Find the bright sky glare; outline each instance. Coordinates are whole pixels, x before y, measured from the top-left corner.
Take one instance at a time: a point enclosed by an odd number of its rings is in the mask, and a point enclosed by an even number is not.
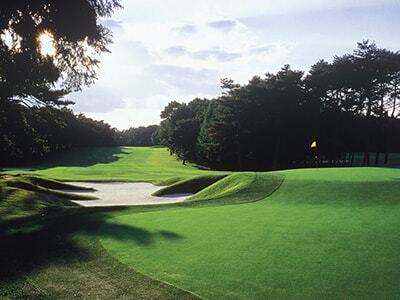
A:
[[[103,120],[120,129],[159,123],[159,113],[169,101],[175,100],[187,102],[196,97],[215,97],[220,95],[219,80],[225,77],[231,78],[240,83],[245,83],[253,76],[276,71],[285,64],[290,64],[293,68],[307,71],[311,65],[320,59],[331,60],[333,56],[350,52],[356,47],[356,43],[365,39],[375,40],[378,46],[394,50],[400,50],[400,2],[396,0],[306,0],[302,1],[292,0],[217,0],[188,1],[182,0],[126,0],[122,2],[124,9],[117,11],[112,18],[100,21],[114,32],[114,43],[110,46],[111,54],[102,55],[98,81],[94,85],[67,97],[76,102],[74,110],[96,119]]]
[[[50,32],[44,31],[45,32],[41,33],[37,39],[39,44],[39,50],[42,56],[53,56],[56,54],[56,50],[54,44],[53,37]]]

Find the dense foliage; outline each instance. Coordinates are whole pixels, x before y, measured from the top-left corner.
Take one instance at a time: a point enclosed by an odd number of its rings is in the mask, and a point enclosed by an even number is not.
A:
[[[151,125],[149,126],[141,126],[136,128],[132,127],[126,130],[122,130],[119,134],[119,144],[126,146],[150,146],[159,144],[158,131],[159,125]]]
[[[0,164],[11,164],[26,161],[31,161],[39,159],[51,153],[61,151],[69,148],[73,146],[109,146],[117,144],[118,132],[108,124],[103,122],[90,119],[81,114],[76,115],[70,110],[65,108],[59,109],[49,106],[28,108],[15,102],[0,101]]]
[[[63,97],[71,92],[79,90],[82,85],[89,85],[95,80],[98,54],[108,51],[107,46],[111,41],[111,32],[98,21],[100,17],[110,16],[113,10],[120,7],[119,0],[75,0],[71,1],[55,0],[3,0],[0,4],[0,163],[14,163],[19,161],[36,159],[49,153],[75,146],[115,145],[115,131],[107,124],[89,119],[80,114],[76,116],[64,106],[73,102]]]
[[[74,147],[99,146],[115,146],[119,145],[132,146],[150,146],[159,144],[158,137],[158,130],[159,126],[155,125],[144,127],[132,128],[120,131],[112,127],[103,121],[99,121],[86,117],[82,114],[74,114],[70,109],[64,108],[59,109],[51,106],[36,106],[29,108],[14,102],[0,101],[0,165],[12,165],[20,162],[35,161],[50,154],[65,150]]]
[[[311,162],[328,164],[351,163],[356,151],[364,151],[364,165],[370,164],[370,151],[376,152],[376,161],[382,161],[379,153],[386,153],[383,161],[387,161],[387,152],[400,150],[400,144],[395,138],[400,132],[400,122],[398,118],[398,102],[400,87],[400,53],[378,48],[375,43],[365,41],[358,44],[357,49],[351,54],[335,57],[332,63],[321,61],[312,66],[308,74],[293,70],[287,65],[275,74],[268,73],[263,77],[255,76],[246,85],[239,85],[228,79],[222,79],[223,95],[215,99],[195,99],[187,104],[174,101],[168,104],[161,114],[160,136],[162,143],[183,160],[194,160],[213,167],[237,169],[272,169],[306,165]],[[317,141],[317,148],[309,149],[312,141]]]
[[[75,0],[71,1],[57,0],[2,0],[0,6],[0,101],[18,101],[26,104],[37,103],[58,104],[67,102],[61,98],[72,90],[79,90],[81,86],[91,84],[96,77],[97,54],[107,51],[106,45],[111,42],[111,32],[98,22],[98,18],[110,16],[114,9],[120,7],[119,0]],[[54,53],[47,53],[42,50],[41,37],[47,38],[47,47],[52,49]]]

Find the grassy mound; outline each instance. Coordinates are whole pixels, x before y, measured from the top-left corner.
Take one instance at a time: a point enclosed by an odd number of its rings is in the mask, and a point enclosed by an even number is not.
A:
[[[75,207],[78,205],[68,200],[83,199],[96,199],[88,195],[79,195],[57,191],[48,188],[48,187],[72,190],[77,190],[78,187],[51,180],[29,176],[1,176],[0,181],[0,223],[21,219],[28,217],[43,216],[52,213],[61,211],[71,207]]]
[[[83,191],[81,190],[92,191],[95,189],[81,186],[77,186],[70,184],[50,179],[46,178],[37,177],[31,176],[24,176],[25,180],[26,180],[35,185],[49,189],[58,190],[68,190],[72,191],[77,190]]]
[[[99,232],[102,244],[112,255],[123,263],[150,276],[189,290],[209,299],[237,298],[242,299],[331,299],[335,298],[372,299],[394,299],[400,294],[399,280],[400,218],[400,169],[378,168],[342,168],[338,169],[313,169],[282,171],[285,180],[279,189],[265,200],[237,205],[207,206],[192,208],[176,208],[153,212],[125,214],[107,220]],[[251,188],[263,190],[262,185],[253,183],[264,174],[258,172],[255,180],[251,174],[245,174],[250,178],[226,177],[195,195],[220,197],[236,195],[214,189],[216,185],[226,185],[226,191],[239,191]],[[247,183],[242,185],[244,179]]]
[[[176,182],[171,185],[161,189],[153,193],[154,196],[160,196],[173,194],[188,193],[196,193],[211,185],[225,177],[227,175],[207,175],[203,176],[199,176],[192,178],[181,180]]]
[[[158,196],[182,193],[193,193],[196,194],[186,200],[186,202],[202,202],[224,204],[240,203],[257,201],[266,197],[273,193],[281,184],[284,178],[281,174],[246,172],[227,175],[201,176],[180,181],[157,191],[153,195]]]
[[[214,200],[222,203],[247,202],[257,201],[270,195],[279,187],[283,180],[283,176],[279,174],[261,173],[247,172],[232,174],[209,186],[188,199],[186,201],[209,201]]]

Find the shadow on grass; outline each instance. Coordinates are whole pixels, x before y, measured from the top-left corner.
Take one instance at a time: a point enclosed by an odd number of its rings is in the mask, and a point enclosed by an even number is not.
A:
[[[114,239],[123,240],[130,240],[134,241],[137,245],[149,245],[154,243],[161,238],[170,240],[174,241],[183,239],[184,237],[176,233],[169,231],[164,230],[152,232],[147,230],[143,228],[137,227],[130,225],[119,224],[110,222],[107,222],[102,225],[101,229],[98,233],[99,237],[109,236]]]
[[[41,170],[53,167],[86,167],[98,164],[105,164],[114,162],[120,159],[120,155],[129,153],[122,148],[124,147],[81,147],[68,150],[64,152],[58,153],[46,158],[45,162],[33,165],[34,170]]]
[[[151,232],[143,228],[118,224],[107,223],[107,230],[103,230],[99,233],[97,229],[104,221],[107,212],[125,209],[121,208],[82,209],[78,208],[73,214],[63,215],[49,219],[40,220],[36,217],[11,222],[3,223],[0,232],[0,290],[2,282],[11,282],[25,277],[48,266],[61,265],[67,265],[72,263],[88,261],[94,259],[102,248],[97,237],[111,235],[116,239],[132,240],[139,245],[149,245],[160,239],[178,240],[184,238],[173,232],[167,231]]]

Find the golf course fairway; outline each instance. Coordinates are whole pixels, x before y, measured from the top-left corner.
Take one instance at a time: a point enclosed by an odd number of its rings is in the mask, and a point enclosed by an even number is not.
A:
[[[0,280],[0,298],[49,299],[60,298],[133,299],[194,299],[198,296],[208,299],[397,299],[400,294],[400,168],[341,168],[303,169],[269,172],[220,172],[202,169],[192,164],[184,165],[164,148],[138,147],[79,148],[32,167],[33,171],[19,170],[0,174]],[[65,181],[144,181],[169,186],[158,190],[158,194],[195,192],[193,196],[178,204],[146,206],[97,208],[82,207],[70,202],[76,196],[55,191],[66,188],[65,184],[52,179]]]
[[[330,169],[305,169],[281,171],[285,178],[283,184],[271,195],[257,202],[233,205],[173,208],[166,210],[141,213],[127,213],[105,220],[98,233],[102,244],[109,253],[124,264],[151,277],[190,291],[208,299],[282,299],[287,298],[294,299],[348,298],[369,299],[397,298],[400,292],[399,280],[400,244],[400,170],[387,168],[334,168]],[[257,173],[257,176],[271,176],[270,173]]]

